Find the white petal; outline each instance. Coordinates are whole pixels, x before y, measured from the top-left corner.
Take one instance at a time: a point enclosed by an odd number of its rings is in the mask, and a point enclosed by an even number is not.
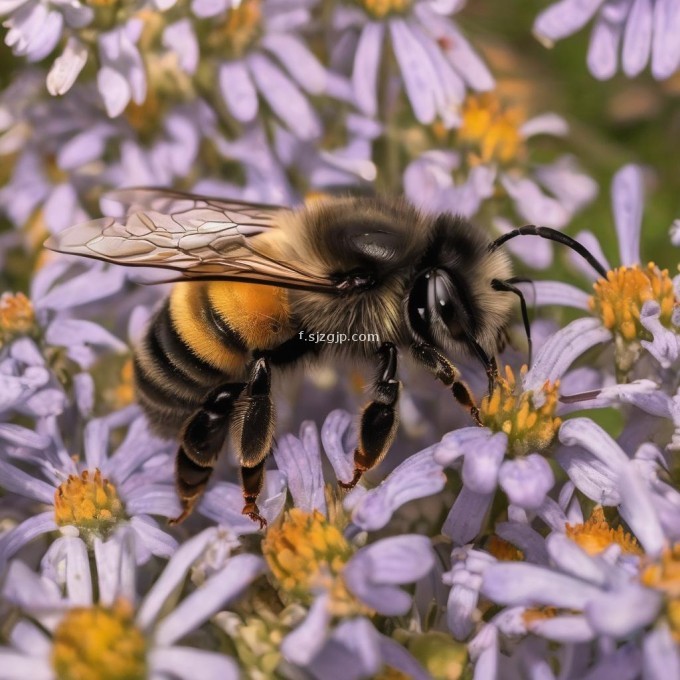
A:
[[[85,64],[88,56],[88,50],[76,37],[69,37],[63,52],[54,62],[48,74],[46,83],[48,91],[51,95],[63,95],[71,88]]]

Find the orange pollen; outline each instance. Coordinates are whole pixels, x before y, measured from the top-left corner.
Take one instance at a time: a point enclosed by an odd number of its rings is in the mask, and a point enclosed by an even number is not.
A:
[[[31,301],[21,292],[14,294],[5,291],[0,297],[0,345],[18,336],[30,334],[35,328],[35,315]]]
[[[602,507],[598,506],[593,511],[588,520],[581,524],[566,524],[566,535],[590,555],[597,555],[613,544],[619,545],[625,554],[641,556],[643,552],[637,540],[620,526],[615,529],[608,523]]]
[[[468,95],[462,107],[462,123],[457,132],[460,144],[469,148],[468,160],[472,164],[495,162],[506,164],[513,162],[525,155],[525,142],[520,130],[525,117],[517,107],[504,107],[496,94],[492,93]]]
[[[486,546],[487,551],[493,556],[500,561],[524,561],[524,553],[512,544],[493,533],[489,539]]]
[[[559,381],[551,384],[547,380],[540,390],[543,399],[539,401],[533,391],[522,391],[521,382],[517,381],[511,367],[505,366],[505,378],[499,376],[492,393],[483,399],[480,406],[480,417],[482,424],[495,432],[504,432],[508,437],[508,452],[514,456],[521,456],[531,451],[545,450],[552,442],[561,423],[561,419],[555,416],[558,401]],[[522,369],[522,375],[528,370],[525,365]]]
[[[104,537],[125,516],[123,504],[119,497],[115,486],[102,476],[98,468],[92,476],[88,470],[83,471],[80,476],[70,475],[67,480],[60,485],[55,492],[54,506],[56,523],[60,526],[73,525],[87,533]]]
[[[665,596],[665,612],[668,623],[676,643],[680,644],[680,543],[676,543],[671,547],[666,548],[660,558],[655,562],[649,565],[642,571],[640,579],[644,585],[663,592]]]
[[[643,304],[648,301],[656,301],[660,307],[660,321],[665,327],[670,328],[673,311],[677,303],[672,282],[667,269],[661,270],[652,261],[643,269],[638,265],[617,268],[608,272],[606,279],[599,279],[594,285],[594,293],[589,300],[589,308],[602,319],[603,326],[616,333],[629,343],[640,339],[650,340],[649,334],[640,323],[640,314]]]

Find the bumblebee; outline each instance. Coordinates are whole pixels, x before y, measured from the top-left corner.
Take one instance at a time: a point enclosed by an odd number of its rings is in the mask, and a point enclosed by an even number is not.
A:
[[[351,488],[386,455],[397,431],[400,384],[397,375],[398,350],[403,350],[442,383],[479,424],[479,415],[473,397],[447,355],[473,354],[485,366],[491,392],[496,372],[495,355],[509,325],[515,295],[519,298],[529,343],[530,339],[525,301],[502,244],[518,235],[534,235],[562,242],[585,257],[603,277],[605,270],[577,241],[547,227],[523,226],[494,241],[462,218],[446,213],[433,217],[423,215],[405,200],[373,197],[327,199],[298,210],[210,198],[159,189],[131,189],[109,195],[126,209],[124,218],[101,218],[67,229],[46,242],[50,249],[128,266],[155,267],[174,271],[172,291],[152,320],[134,358],[136,395],[154,430],[163,437],[177,438],[176,483],[183,510],[176,523],[187,517],[203,493],[222,449],[230,437],[240,464],[244,502],[243,513],[264,526],[256,501],[263,483],[265,461],[273,446],[275,411],[271,393],[272,373],[313,360],[330,360],[335,352],[377,363],[372,399],[362,411],[352,481],[341,486]],[[347,333],[374,339],[338,345],[306,342],[305,333]]]

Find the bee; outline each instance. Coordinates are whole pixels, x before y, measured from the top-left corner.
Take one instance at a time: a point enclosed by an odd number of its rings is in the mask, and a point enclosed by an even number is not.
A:
[[[556,230],[527,224],[494,240],[462,218],[448,213],[427,217],[403,199],[379,197],[332,198],[298,209],[209,198],[160,189],[144,188],[118,191],[109,196],[127,209],[124,218],[100,218],[65,230],[45,243],[51,249],[127,266],[164,268],[175,272],[173,289],[151,321],[134,357],[136,397],[156,434],[179,440],[175,471],[182,511],[175,523],[189,516],[205,489],[219,455],[230,438],[240,464],[245,515],[265,527],[256,502],[263,484],[265,460],[272,449],[275,427],[271,374],[312,361],[327,361],[340,352],[352,359],[374,361],[378,369],[372,384],[372,398],[361,413],[352,480],[341,485],[349,489],[384,458],[396,435],[400,384],[397,376],[398,350],[404,351],[443,384],[479,424],[479,413],[473,397],[448,355],[472,354],[485,366],[491,392],[496,374],[495,355],[510,323],[514,296],[519,298],[529,344],[530,338],[526,304],[502,244],[518,235],[534,235],[560,242],[581,254],[604,277],[606,272],[581,244]],[[371,341],[334,344],[307,342],[306,333],[345,333],[349,330]]]

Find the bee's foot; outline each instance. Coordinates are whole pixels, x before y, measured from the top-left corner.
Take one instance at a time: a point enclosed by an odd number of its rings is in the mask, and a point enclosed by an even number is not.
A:
[[[349,482],[344,482],[338,479],[338,485],[342,488],[348,490],[353,489],[357,484],[361,478],[363,474],[364,470],[355,467],[352,480]]]
[[[251,520],[260,524],[260,530],[263,530],[267,525],[267,521],[259,514],[259,510],[255,502],[246,502],[242,511],[242,514],[248,516]]]
[[[171,526],[175,526],[181,523],[188,518],[192,511],[192,507],[187,507],[183,509],[180,515],[174,518],[169,518],[167,523]]]

